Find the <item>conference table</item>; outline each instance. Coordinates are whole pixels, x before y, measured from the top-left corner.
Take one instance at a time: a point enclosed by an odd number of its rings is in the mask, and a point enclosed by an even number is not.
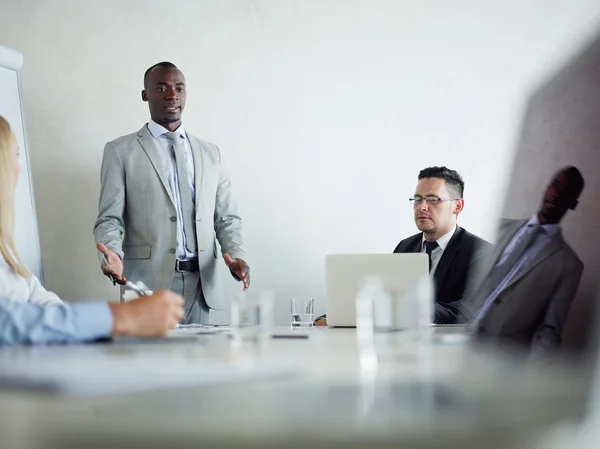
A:
[[[227,330],[173,330],[167,338],[150,340],[121,339],[85,345],[0,348],[0,446],[4,448],[199,447],[250,448],[312,447],[377,448],[392,447],[425,448],[442,447],[530,448],[557,423],[579,418],[585,408],[589,380],[583,371],[556,367],[547,370],[472,344],[463,327],[431,327],[394,332],[377,333],[367,347],[357,336],[356,330],[321,327],[295,329],[286,326],[269,329],[246,340]]]

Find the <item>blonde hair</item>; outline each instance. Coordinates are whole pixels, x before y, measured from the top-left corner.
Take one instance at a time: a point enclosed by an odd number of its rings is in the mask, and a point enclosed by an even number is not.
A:
[[[18,254],[14,240],[14,212],[15,208],[14,193],[15,180],[14,167],[14,161],[12,153],[12,132],[9,123],[0,115],[0,253],[11,269],[17,274],[23,277],[29,277],[30,273],[22,262]]]

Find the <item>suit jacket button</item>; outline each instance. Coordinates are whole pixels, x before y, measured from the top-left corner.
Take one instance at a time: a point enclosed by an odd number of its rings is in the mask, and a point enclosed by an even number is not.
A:
[[[176,216],[172,216],[170,219],[171,222],[175,222],[177,221],[177,217]]]
[[[175,248],[172,248],[168,251],[172,254],[175,254],[176,251]]]
[[[494,300],[494,304],[499,304],[503,301],[501,299],[497,298]]]

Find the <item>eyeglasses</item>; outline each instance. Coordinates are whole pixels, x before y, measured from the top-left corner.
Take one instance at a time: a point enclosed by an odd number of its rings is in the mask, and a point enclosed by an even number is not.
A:
[[[414,205],[419,205],[424,201],[431,205],[436,205],[443,201],[449,201],[458,200],[462,198],[441,198],[434,196],[420,197],[422,196],[415,196],[414,198],[410,198],[409,201]]]

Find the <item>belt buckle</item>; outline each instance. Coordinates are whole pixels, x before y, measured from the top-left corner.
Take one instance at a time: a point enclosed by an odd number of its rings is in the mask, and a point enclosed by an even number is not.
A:
[[[181,272],[180,267],[180,262],[183,262],[181,261],[176,259],[175,268],[176,271]]]

